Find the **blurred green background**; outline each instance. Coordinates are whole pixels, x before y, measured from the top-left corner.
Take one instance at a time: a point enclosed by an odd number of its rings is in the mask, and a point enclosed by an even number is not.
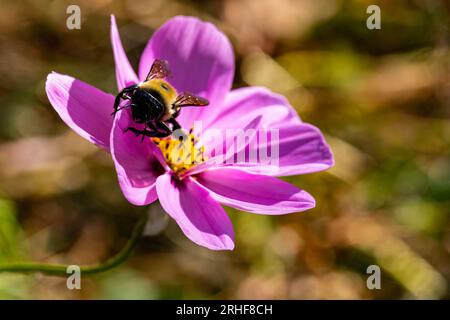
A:
[[[116,1],[100,0],[66,1],[20,1],[2,0],[0,6],[0,263],[20,260],[81,264],[95,263],[114,255],[125,243],[138,216],[148,210],[150,222],[133,256],[122,266],[105,274],[82,278],[82,290],[67,290],[65,278],[0,273],[0,298],[63,299],[232,299],[358,299],[449,298],[450,260],[450,106],[449,1],[278,0],[174,1],[162,0]],[[317,199],[317,207],[305,213],[271,217],[228,210],[236,230],[236,249],[232,252],[212,252],[194,245],[162,211],[158,203],[145,207],[133,207],[122,197],[110,157],[69,130],[50,105],[44,90],[46,75],[52,70],[71,75],[111,93],[116,92],[113,61],[109,35],[109,16],[116,15],[125,49],[134,67],[151,33],[166,20],[177,14],[192,15],[214,23],[229,36],[234,46],[237,66],[234,86],[263,85],[287,96],[302,118],[323,130],[335,154],[336,166],[327,172],[287,178],[294,184],[307,190]],[[66,7],[76,3],[81,7],[82,30],[67,30],[66,25]],[[366,268],[373,263],[382,268],[382,290],[368,290]],[[382,30],[368,30],[366,7],[375,3],[381,7]]]

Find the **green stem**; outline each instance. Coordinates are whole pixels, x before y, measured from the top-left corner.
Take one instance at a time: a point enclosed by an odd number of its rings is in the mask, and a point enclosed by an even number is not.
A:
[[[146,213],[142,215],[134,228],[130,237],[126,244],[118,254],[104,262],[92,265],[80,266],[81,274],[94,274],[103,272],[111,269],[126,261],[131,254],[141,236],[147,221],[147,215]],[[32,263],[13,263],[4,265],[0,265],[0,272],[8,272],[31,273],[37,272],[50,275],[63,276],[67,277],[67,267],[70,265],[58,264],[49,264],[30,262]]]

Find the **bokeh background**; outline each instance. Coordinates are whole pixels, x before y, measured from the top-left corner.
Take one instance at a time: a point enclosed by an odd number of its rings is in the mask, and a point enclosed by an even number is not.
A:
[[[82,278],[82,290],[68,291],[65,279],[40,275],[0,274],[0,298],[21,299],[230,299],[234,298],[255,299],[448,299],[450,271],[450,107],[449,2],[442,0],[391,1],[359,0],[257,0],[195,1],[141,0],[133,1],[81,0],[77,1],[2,0],[0,6],[0,263],[22,260],[79,264],[96,263],[114,255],[125,243],[139,215],[147,211],[151,217],[144,236],[130,259],[118,268],[103,274]],[[147,207],[133,207],[121,195],[110,156],[68,130],[49,104],[44,89],[46,75],[53,70],[73,76],[115,94],[114,67],[109,37],[109,16],[116,14],[124,46],[133,65],[137,66],[140,54],[153,31],[170,17],[180,14],[196,16],[214,23],[229,36],[234,46],[237,66],[234,86],[263,85],[286,96],[304,120],[322,129],[335,154],[336,166],[327,172],[287,178],[292,183],[309,191],[317,200],[317,207],[309,212],[276,217],[257,215],[228,209],[236,230],[236,249],[232,252],[213,252],[199,247],[187,240],[174,222],[168,219],[157,203]],[[80,5],[82,20],[81,30],[67,30],[66,9],[71,3]],[[382,290],[368,290],[366,268],[372,264],[380,265],[382,272]],[[381,7],[382,30],[368,30],[366,9],[372,3]]]

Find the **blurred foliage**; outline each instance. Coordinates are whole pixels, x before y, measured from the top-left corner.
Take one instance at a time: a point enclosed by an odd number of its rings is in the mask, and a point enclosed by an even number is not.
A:
[[[10,201],[4,200],[0,198],[0,264],[15,261],[23,260],[27,257],[25,248],[23,248],[24,242],[22,235],[22,232],[16,218],[16,212],[14,204]],[[28,288],[30,283],[27,276],[22,275],[4,274],[0,274],[0,298],[12,299],[17,298],[24,294]]]
[[[148,210],[151,216],[145,236],[130,261],[116,270],[98,276],[82,279],[82,291],[68,291],[62,278],[0,274],[0,298],[119,299],[207,298],[364,299],[449,298],[450,260],[450,105],[449,2],[442,0],[400,0],[396,1],[342,0],[251,0],[198,1],[138,0],[17,1],[3,0],[0,9],[0,220],[0,261],[21,259],[76,264],[99,262],[117,252],[125,242],[140,212]],[[157,203],[145,208],[132,207],[121,195],[110,156],[69,131],[48,103],[44,89],[46,75],[52,70],[69,74],[109,92],[115,93],[114,67],[109,39],[109,16],[112,12],[116,15],[125,48],[134,67],[152,31],[176,14],[194,15],[214,23],[229,36],[234,45],[237,62],[235,86],[264,85],[287,96],[302,118],[323,130],[335,154],[336,166],[328,172],[286,178],[291,182],[309,191],[317,200],[317,207],[309,212],[276,217],[260,216],[228,209],[236,230],[236,249],[232,252],[214,252],[198,247],[187,240],[173,221],[167,218]],[[376,263],[382,268],[382,290],[366,289],[366,267]],[[69,30],[65,27],[68,4],[79,4],[82,14],[82,30]],[[366,7],[376,3],[381,7],[382,30],[366,29]]]

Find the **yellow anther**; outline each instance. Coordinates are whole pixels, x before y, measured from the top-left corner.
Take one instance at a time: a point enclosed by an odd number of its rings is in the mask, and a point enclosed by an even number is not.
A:
[[[192,128],[188,135],[180,138],[176,139],[171,136],[164,138],[152,138],[152,141],[159,147],[163,154],[165,159],[172,170],[177,173],[181,173],[205,161],[205,157],[204,154],[205,150],[204,146],[196,146],[199,140],[192,132]]]

